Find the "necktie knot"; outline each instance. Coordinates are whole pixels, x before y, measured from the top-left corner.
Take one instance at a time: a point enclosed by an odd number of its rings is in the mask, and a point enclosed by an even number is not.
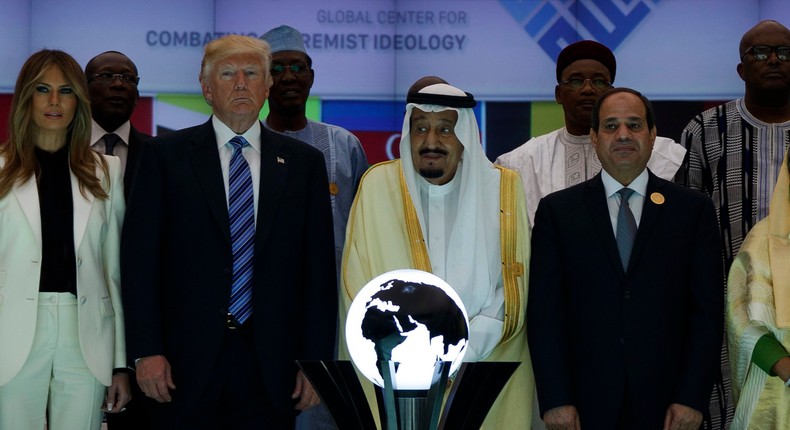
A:
[[[241,150],[241,149],[246,146],[250,144],[249,143],[243,136],[234,136],[229,142],[229,143],[233,148],[234,152],[237,150]]]
[[[113,133],[108,133],[103,136],[105,147],[105,155],[113,155],[114,148],[121,139],[117,134]]]
[[[628,204],[628,201],[631,196],[634,192],[634,190],[626,187],[619,189],[618,192],[621,197],[621,204]]]

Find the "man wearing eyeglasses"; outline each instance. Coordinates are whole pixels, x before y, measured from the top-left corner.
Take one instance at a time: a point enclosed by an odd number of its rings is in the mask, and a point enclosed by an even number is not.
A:
[[[89,96],[91,100],[92,123],[91,148],[98,152],[119,157],[124,174],[124,192],[128,198],[131,180],[134,174],[139,149],[143,141],[152,136],[140,132],[131,125],[130,118],[137,104],[139,93],[138,89],[139,77],[136,65],[123,53],[115,51],[106,51],[92,58],[85,67],[85,72],[88,83]]]
[[[134,62],[121,52],[113,51],[106,51],[94,57],[86,64],[85,69],[91,106],[92,119],[91,148],[98,152],[119,157],[124,174],[124,194],[128,199],[131,180],[134,175],[139,150],[143,141],[152,137],[137,130],[130,122],[130,118],[136,106],[139,95],[138,87],[139,79],[138,70]],[[145,397],[140,390],[135,378],[130,377],[133,398],[126,406],[125,410],[116,414],[106,414],[109,430],[128,430],[148,428],[147,418],[141,403]]]
[[[748,231],[760,220],[767,216],[773,189],[782,166],[783,157],[790,143],[790,29],[775,21],[766,19],[744,33],[739,46],[740,62],[737,66],[737,72],[746,85],[743,97],[705,111],[691,120],[682,133],[681,142],[689,151],[688,157],[677,181],[711,196],[717,211],[724,252],[724,268],[729,269]],[[722,355],[722,370],[725,381],[729,379],[730,364],[734,367],[744,365],[733,356],[729,364],[725,348]],[[739,401],[727,393],[727,420],[733,417],[733,405]],[[734,379],[731,384],[737,397],[741,381]],[[770,351],[772,342],[766,341],[764,350]],[[724,428],[725,423],[723,419],[720,428]]]
[[[271,73],[273,80],[268,99],[269,112],[264,126],[270,129],[305,142],[320,150],[324,155],[329,184],[328,190],[332,207],[336,262],[339,273],[348,217],[359,182],[368,165],[363,148],[357,137],[340,127],[308,119],[306,115],[307,102],[315,76],[311,57],[307,54],[301,33],[293,27],[282,25],[265,33],[261,38],[269,43],[272,51],[272,62]],[[302,413],[297,419],[297,429],[329,429],[334,427],[325,408],[321,405]]]
[[[305,142],[322,151],[324,155],[329,182],[329,191],[333,212],[336,259],[339,268],[345,236],[345,229],[350,209],[360,180],[368,165],[362,145],[356,136],[341,127],[308,119],[306,113],[308,100],[315,76],[311,57],[307,54],[301,33],[293,27],[281,24],[260,37],[270,44],[272,52],[272,64],[271,73],[273,82],[268,99],[269,112],[264,125],[270,129]]]
[[[601,170],[601,164],[596,155],[590,140],[591,117],[592,107],[600,94],[613,86],[616,70],[616,60],[611,50],[602,44],[591,40],[582,40],[566,46],[557,57],[555,99],[563,108],[565,126],[548,134],[534,137],[514,150],[497,158],[496,163],[520,172],[526,194],[530,225],[533,225],[535,212],[540,199],[551,193],[582,182],[592,177]],[[671,139],[657,136],[648,167],[657,176],[671,180],[682,163],[686,151]]]

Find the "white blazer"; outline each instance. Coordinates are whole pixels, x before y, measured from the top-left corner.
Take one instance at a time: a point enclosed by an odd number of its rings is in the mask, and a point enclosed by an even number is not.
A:
[[[107,386],[111,384],[113,368],[126,367],[124,330],[120,288],[120,234],[125,207],[120,162],[117,157],[105,156],[109,166],[111,188],[99,167],[96,172],[105,189],[109,189],[109,199],[101,200],[88,193],[86,197],[81,194],[76,176],[71,172],[71,186],[73,198],[73,216],[80,347],[88,367],[98,381]],[[33,176],[23,183],[17,184],[0,202],[0,385],[6,384],[17,375],[29,355],[33,341],[37,317],[42,250],[41,216],[36,180]],[[6,161],[0,156],[0,169]]]

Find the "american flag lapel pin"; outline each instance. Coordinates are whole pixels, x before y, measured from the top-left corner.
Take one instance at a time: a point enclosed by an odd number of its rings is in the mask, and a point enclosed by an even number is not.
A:
[[[276,159],[277,163],[280,164],[285,164],[285,160],[281,157],[278,156]]]

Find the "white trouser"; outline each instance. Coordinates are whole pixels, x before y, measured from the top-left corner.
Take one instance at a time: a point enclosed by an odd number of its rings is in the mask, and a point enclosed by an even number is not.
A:
[[[79,345],[77,300],[72,293],[39,293],[37,322],[34,340],[29,356],[19,373],[7,384],[0,387],[0,430],[15,430],[20,429],[43,430],[48,421],[48,430],[87,430],[100,429],[102,418],[101,408],[106,389],[93,375],[87,367]]]

